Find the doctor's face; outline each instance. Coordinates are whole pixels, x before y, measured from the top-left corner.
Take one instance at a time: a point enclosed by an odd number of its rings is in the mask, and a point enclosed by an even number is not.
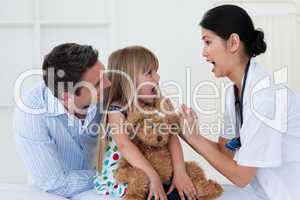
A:
[[[231,68],[232,65],[230,64],[231,56],[230,52],[228,51],[226,45],[227,47],[226,41],[217,35],[213,32],[207,29],[203,28],[201,28],[202,35],[202,39],[204,43],[203,52],[202,51],[202,56],[206,58],[207,62],[208,62],[212,63],[213,67],[212,71],[215,75],[217,77],[224,77],[229,75],[232,69]]]

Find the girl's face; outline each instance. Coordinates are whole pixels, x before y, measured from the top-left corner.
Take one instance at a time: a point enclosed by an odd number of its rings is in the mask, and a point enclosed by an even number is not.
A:
[[[203,28],[201,29],[202,35],[202,39],[204,43],[204,46],[202,54],[206,59],[208,62],[212,63],[213,67],[212,71],[215,75],[217,77],[223,77],[228,76],[233,69],[232,68],[231,62],[232,56],[230,52],[227,47],[227,41],[226,41],[208,29]]]
[[[141,71],[138,75],[136,84],[138,99],[144,103],[153,103],[155,99],[157,96],[157,90],[160,78],[160,77],[157,72],[157,69],[151,68],[150,68],[145,71]]]

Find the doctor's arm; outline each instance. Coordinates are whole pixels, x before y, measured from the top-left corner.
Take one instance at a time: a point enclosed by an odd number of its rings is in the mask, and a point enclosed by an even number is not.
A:
[[[234,184],[239,187],[244,187],[248,185],[256,174],[256,167],[246,167],[238,165],[233,159],[233,154],[223,147],[227,140],[221,137],[218,142],[214,142],[207,139],[201,135],[199,131],[199,127],[195,127],[192,131],[188,131],[190,130],[188,126],[197,123],[196,114],[190,109],[183,107],[182,110],[182,123],[183,133],[181,136],[193,149],[201,155],[218,171],[230,180]]]

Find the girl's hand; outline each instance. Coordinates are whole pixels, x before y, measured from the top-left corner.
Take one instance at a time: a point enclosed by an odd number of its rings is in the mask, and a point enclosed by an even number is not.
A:
[[[173,181],[172,179],[172,184],[167,194],[171,193],[174,189],[175,188],[176,188],[180,196],[181,200],[185,200],[185,196],[189,197],[188,198],[188,200],[197,200],[197,193],[196,189],[193,184],[190,178],[184,170],[184,172],[180,171],[182,172],[174,172]]]
[[[167,200],[167,196],[165,192],[160,179],[158,175],[152,178],[150,178],[150,187],[149,194],[147,200],[153,200],[151,199],[158,200]]]
[[[184,105],[182,105],[180,113],[181,117],[180,118],[180,125],[183,132],[182,131],[182,135],[180,136],[189,141],[197,138],[200,134],[199,126],[198,121],[198,117],[196,113],[190,108]]]

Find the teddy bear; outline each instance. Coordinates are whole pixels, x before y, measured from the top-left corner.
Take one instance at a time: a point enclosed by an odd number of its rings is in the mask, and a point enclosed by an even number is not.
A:
[[[156,102],[154,106],[146,106],[139,110],[133,112],[128,116],[126,129],[129,137],[156,171],[160,177],[162,183],[170,183],[173,173],[173,169],[171,156],[168,145],[171,134],[181,134],[180,121],[179,115],[174,112],[169,112],[167,102],[161,99]],[[147,175],[140,169],[132,166],[124,159],[122,159],[119,164],[117,169],[114,174],[118,183],[127,183],[128,187],[125,195],[124,200],[144,200],[149,190],[150,181]],[[222,194],[223,190],[219,184],[212,180],[207,179],[203,170],[194,162],[185,162],[186,170],[197,191],[198,195],[197,199],[202,200],[209,200],[217,198]]]

